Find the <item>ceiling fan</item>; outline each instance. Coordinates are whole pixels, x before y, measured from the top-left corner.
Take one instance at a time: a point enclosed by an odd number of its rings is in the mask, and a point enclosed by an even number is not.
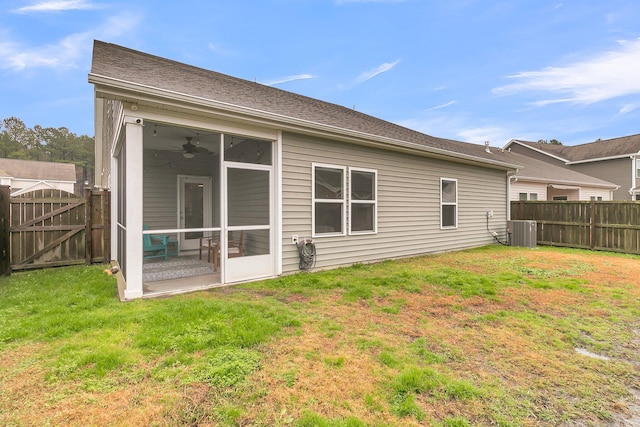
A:
[[[198,154],[204,151],[209,151],[204,148],[200,147],[198,147],[191,142],[192,138],[193,137],[186,137],[187,142],[186,143],[182,145],[182,150],[180,150],[182,153],[183,157],[187,158],[188,159],[194,158],[196,154]]]

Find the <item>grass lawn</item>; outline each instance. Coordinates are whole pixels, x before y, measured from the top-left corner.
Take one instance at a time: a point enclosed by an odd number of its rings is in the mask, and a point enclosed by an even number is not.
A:
[[[546,426],[621,425],[640,421],[640,257],[553,248],[511,248],[496,245],[477,249],[292,276],[164,299],[119,303],[115,279],[102,271],[106,266],[72,267],[18,273],[0,279],[0,425],[253,426]]]

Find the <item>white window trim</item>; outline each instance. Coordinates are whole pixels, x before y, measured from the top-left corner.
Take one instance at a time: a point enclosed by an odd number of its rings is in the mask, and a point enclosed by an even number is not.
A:
[[[459,213],[458,198],[458,181],[457,179],[441,177],[440,180],[439,192],[440,194],[440,229],[447,230],[454,229],[458,229],[458,217]],[[443,187],[443,181],[448,181],[455,182],[456,186],[455,189],[456,190],[455,197],[455,203],[444,203],[442,199]],[[455,206],[455,225],[451,226],[443,226],[443,206]]]
[[[378,218],[377,214],[378,188],[377,170],[354,167],[349,167],[348,171],[349,173],[349,186],[348,190],[349,198],[349,235],[356,235],[377,234],[378,230]],[[354,202],[351,197],[352,191],[352,172],[359,172],[373,173],[374,178],[374,189],[373,200],[358,200]],[[353,211],[352,208],[352,204],[372,204],[374,209],[373,216],[373,230],[359,231],[351,231],[352,224],[351,215]]]
[[[312,238],[321,237],[346,236],[347,198],[347,188],[346,181],[347,169],[345,166],[341,166],[329,164],[316,163],[312,163],[312,223]],[[343,171],[342,178],[343,178],[342,183],[342,199],[316,199],[315,194],[315,175],[316,168],[323,168],[341,170]],[[338,233],[317,233],[315,229],[316,222],[315,221],[315,213],[316,209],[315,207],[317,202],[326,203],[342,203],[342,225],[341,223],[342,232]]]

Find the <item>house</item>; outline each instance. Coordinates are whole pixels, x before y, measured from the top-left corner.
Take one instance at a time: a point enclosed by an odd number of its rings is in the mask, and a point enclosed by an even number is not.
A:
[[[481,246],[494,243],[496,238],[506,239],[510,178],[517,168],[506,153],[478,145],[434,137],[341,106],[96,40],[88,80],[95,88],[96,186],[112,191],[112,253],[120,267],[119,284],[122,300],[177,293],[290,274],[311,267],[321,269]],[[231,242],[241,240],[241,245],[232,247]]]
[[[6,185],[11,187],[11,196],[17,195],[40,189],[57,189],[73,193],[76,182],[76,172],[74,164],[0,158],[0,185]]]
[[[510,201],[525,200],[588,200],[594,199],[606,201],[613,200],[613,192],[618,189],[618,185],[569,169],[565,166],[561,166],[532,157],[517,153],[507,149],[505,150],[508,160],[520,166],[511,177],[510,190]]]
[[[640,200],[640,134],[628,136],[571,146],[556,145],[518,140],[512,140],[506,144],[504,148],[531,157],[616,184],[618,188],[613,193],[613,200]]]

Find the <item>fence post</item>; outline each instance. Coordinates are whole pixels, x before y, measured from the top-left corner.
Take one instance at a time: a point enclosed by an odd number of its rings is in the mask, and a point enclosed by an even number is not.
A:
[[[592,197],[590,201],[590,228],[589,239],[590,249],[593,250],[595,246],[595,224],[596,226],[595,215],[596,211],[595,206],[595,198]]]
[[[92,193],[90,188],[86,188],[84,192],[85,204],[85,259],[86,265],[90,265],[92,263],[93,253],[93,239],[92,224],[93,220],[92,203]]]
[[[11,269],[10,260],[11,256],[10,247],[10,186],[0,186],[0,276],[7,276],[11,274]]]
[[[111,253],[111,195],[110,191],[106,190],[102,190],[101,193],[101,209],[103,213],[103,218],[104,230],[103,234],[104,250],[104,262],[110,262],[112,258]]]

